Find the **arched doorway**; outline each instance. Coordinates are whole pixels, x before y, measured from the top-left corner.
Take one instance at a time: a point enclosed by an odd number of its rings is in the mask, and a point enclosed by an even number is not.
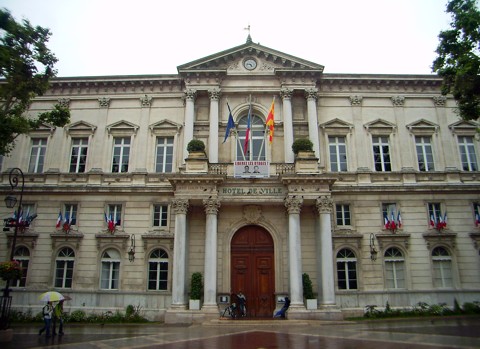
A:
[[[233,237],[231,243],[231,281],[232,293],[237,294],[240,290],[244,293],[247,299],[247,315],[250,317],[271,317],[273,313],[275,305],[275,280],[274,257],[274,247],[273,240],[268,231],[261,227],[253,225],[249,225],[238,230]]]

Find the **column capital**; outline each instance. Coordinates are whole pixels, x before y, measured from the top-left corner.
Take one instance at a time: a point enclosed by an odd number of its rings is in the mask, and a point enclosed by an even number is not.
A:
[[[327,196],[321,196],[316,199],[316,206],[319,213],[331,213],[333,210],[333,201],[331,197]]]
[[[203,203],[205,210],[206,214],[210,214],[217,215],[218,213],[219,207],[220,209],[221,203],[219,199],[208,198],[210,199],[205,199],[204,198]]]
[[[214,100],[218,101],[221,95],[221,89],[216,87],[215,88],[208,90],[208,93],[210,100],[214,101]]]
[[[317,100],[318,98],[318,89],[316,88],[308,88],[306,89],[305,90],[305,98],[308,100],[312,99]]]
[[[295,196],[287,196],[285,199],[285,207],[286,207],[289,214],[299,214],[301,210],[301,207],[303,203],[303,199],[299,198]]]
[[[175,214],[186,214],[188,210],[189,206],[189,201],[186,199],[173,199],[172,202],[172,208]]]
[[[140,97],[140,103],[142,108],[145,107],[151,107],[151,103],[153,98],[152,97],[145,94],[144,96]]]
[[[351,106],[361,106],[363,98],[363,96],[357,95],[353,95],[349,97],[350,102]]]
[[[393,106],[395,107],[399,107],[404,106],[405,98],[404,96],[392,96],[391,98]]]
[[[110,98],[108,97],[101,97],[103,98],[98,98],[99,104],[99,106],[104,108],[108,108],[110,103]]]
[[[185,98],[188,100],[194,100],[196,97],[196,93],[198,92],[194,89],[187,89],[183,92],[185,93]]]
[[[282,99],[291,99],[292,93],[293,95],[293,90],[288,88],[282,88],[280,91],[280,95]]]

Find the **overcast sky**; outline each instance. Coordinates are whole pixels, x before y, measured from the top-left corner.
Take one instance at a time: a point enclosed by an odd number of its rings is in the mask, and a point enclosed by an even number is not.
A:
[[[250,24],[252,41],[268,47],[325,66],[325,73],[430,74],[440,31],[450,28],[451,17],[444,12],[448,0],[239,0],[134,0],[0,0],[0,7],[8,9],[17,20],[27,18],[33,24],[49,28],[53,34],[48,45],[59,60],[56,66],[60,77],[117,75],[170,74],[177,73],[177,66],[245,43],[248,33],[245,29]]]

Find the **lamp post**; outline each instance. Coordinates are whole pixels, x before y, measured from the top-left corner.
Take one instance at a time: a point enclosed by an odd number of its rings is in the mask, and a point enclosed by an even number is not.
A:
[[[370,235],[370,257],[372,261],[376,261],[377,257],[377,253],[378,253],[375,247],[375,236],[372,232]]]
[[[10,261],[13,261],[15,252],[16,242],[22,207],[23,194],[24,190],[24,175],[20,168],[13,168],[9,174],[9,181],[12,192],[5,198],[5,202],[8,208],[14,208],[17,202],[16,197],[12,195],[15,188],[17,188],[21,183],[20,190],[20,196],[15,217],[14,233],[11,246],[10,257]],[[10,295],[10,279],[6,279],[6,283],[0,303],[0,330],[4,330],[8,328],[10,323],[10,313],[12,298]]]

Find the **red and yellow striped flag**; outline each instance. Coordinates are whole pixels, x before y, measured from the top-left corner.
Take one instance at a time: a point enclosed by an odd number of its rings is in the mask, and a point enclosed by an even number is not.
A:
[[[266,120],[266,127],[268,127],[269,131],[269,143],[272,144],[274,132],[274,103],[275,99],[273,99],[269,113]]]

